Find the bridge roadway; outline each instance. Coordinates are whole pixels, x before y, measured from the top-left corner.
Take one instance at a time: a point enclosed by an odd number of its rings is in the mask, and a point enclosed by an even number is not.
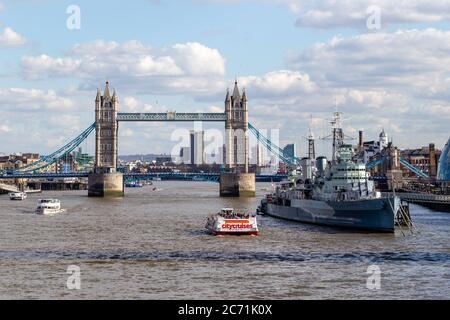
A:
[[[226,122],[226,113],[186,113],[168,112],[166,113],[117,113],[117,121],[123,122],[148,121],[162,121],[189,122],[193,121],[212,122]]]
[[[151,173],[130,173],[124,174],[124,179],[145,179],[159,177],[164,180],[168,180],[172,179],[177,180],[191,180],[195,177],[205,178],[207,180],[214,180],[218,181],[220,177],[220,173],[185,173],[163,172],[155,172]],[[81,173],[63,173],[65,174],[49,173],[35,174],[31,173],[17,174],[0,174],[0,180],[17,179],[45,179],[78,178],[87,178],[90,173],[83,172]],[[278,174],[276,175],[267,175],[261,174],[256,176],[256,180],[259,182],[278,182],[287,178],[287,175]]]

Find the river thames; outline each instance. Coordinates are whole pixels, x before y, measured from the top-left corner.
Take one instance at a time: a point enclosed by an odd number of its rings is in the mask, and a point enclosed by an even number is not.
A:
[[[61,192],[47,192],[31,195],[24,202],[11,202],[7,195],[0,196],[0,299],[289,299],[450,299],[450,214],[432,211],[415,205],[410,206],[412,218],[420,232],[412,235],[361,233],[284,221],[268,217],[259,217],[260,237],[215,237],[208,234],[205,228],[206,216],[226,206],[241,210],[255,210],[270,184],[257,184],[258,197],[249,199],[228,199],[218,197],[218,184],[203,182],[155,182],[156,192],[151,186],[140,189],[126,189],[126,196],[121,199],[103,199],[87,198],[87,191]],[[66,212],[52,217],[41,216],[34,214],[38,198],[54,197],[60,199]],[[81,273],[81,290],[68,290],[66,283],[68,278],[67,267],[77,265]],[[367,286],[367,268],[374,265],[381,269],[380,290],[370,290]]]

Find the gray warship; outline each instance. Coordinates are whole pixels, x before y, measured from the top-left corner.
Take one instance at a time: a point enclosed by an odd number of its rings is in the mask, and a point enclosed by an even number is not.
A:
[[[342,227],[361,230],[367,230],[379,232],[394,233],[396,222],[400,214],[404,212],[400,198],[396,196],[384,196],[376,190],[364,163],[356,163],[353,159],[353,147],[343,143],[343,137],[342,130],[334,130],[333,149],[333,160],[329,162],[325,157],[318,157],[314,166],[311,159],[302,159],[301,175],[293,174],[289,179],[278,184],[275,189],[262,200],[258,210],[260,214],[265,214],[275,217],[305,223],[336,227]]]

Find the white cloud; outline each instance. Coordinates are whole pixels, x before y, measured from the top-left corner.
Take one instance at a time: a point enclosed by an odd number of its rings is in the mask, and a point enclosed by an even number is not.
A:
[[[78,71],[81,64],[81,60],[76,60],[69,58],[59,58],[55,59],[47,55],[43,54],[38,56],[27,56],[22,58],[22,66],[25,70],[27,79],[38,79],[46,75],[50,77],[56,77],[65,76],[73,74]]]
[[[261,2],[266,3],[287,6],[292,13],[297,17],[296,25],[300,27],[325,28],[344,27],[366,28],[366,22],[370,14],[367,13],[367,9],[372,6],[380,7],[382,26],[401,23],[429,23],[446,21],[450,21],[450,0],[410,0],[406,1],[390,0],[297,0],[197,0],[193,2],[207,3],[230,4],[235,5],[238,3],[251,3],[260,4]]]
[[[297,17],[296,25],[300,27],[326,28],[343,27],[347,27],[366,28],[366,21],[370,14],[366,12],[370,6],[376,6],[380,8],[382,25],[385,26],[390,24],[405,23],[429,23],[446,21],[450,21],[450,0],[410,0],[406,1],[386,0],[323,0],[319,1],[309,0],[266,0],[275,3],[287,5],[289,8]]]
[[[1,32],[0,33],[0,47],[15,47],[20,46],[26,43],[26,39],[24,37],[8,27],[7,27]]]
[[[307,93],[311,93],[317,90],[317,86],[310,78],[308,74],[302,74],[299,72],[287,70],[276,71],[270,72],[260,77],[258,76],[253,76],[241,77],[239,80],[241,86],[247,87],[251,93],[259,98],[274,99],[278,97],[285,99],[290,97]]]
[[[155,111],[153,106],[142,102],[133,97],[126,97],[123,99],[123,103],[121,107],[121,111],[126,112],[153,112]]]
[[[45,91],[36,89],[14,88],[0,88],[0,108],[3,110],[24,111],[41,110],[58,110],[63,111],[73,107],[74,103],[69,99],[59,96],[55,91],[51,90]]]
[[[398,31],[394,33],[377,33],[363,34],[347,38],[336,37],[325,43],[318,43],[311,48],[288,58],[288,63],[291,68],[301,70],[308,73],[322,88],[327,87],[356,88],[368,90],[380,89],[385,90],[399,90],[417,96],[437,97],[450,89],[450,82],[448,78],[450,71],[450,31],[444,31],[432,29],[414,30]]]
[[[212,106],[209,108],[209,112],[218,113],[224,112],[224,106]]]
[[[73,47],[65,57],[55,58],[46,55],[22,57],[21,66],[26,79],[39,79],[65,77],[75,77],[86,83],[97,84],[107,78],[122,88],[126,85],[136,91],[145,90],[149,93],[165,93],[175,91],[182,92],[206,92],[218,89],[218,84],[225,74],[225,60],[218,50],[207,47],[199,43],[193,42],[181,44],[176,44],[168,48],[156,49],[137,41],[131,41],[120,44],[116,42],[95,41],[90,43],[80,44]]]
[[[428,23],[446,21],[450,21],[450,0],[436,0],[432,1],[424,0],[410,0],[406,1],[388,0],[339,0],[341,1],[329,0],[316,1],[310,0],[305,1],[295,0],[286,0],[287,5],[294,6],[294,11],[299,15],[296,24],[303,27],[328,28],[339,27],[349,27],[366,28],[366,21],[369,16],[367,9],[371,6],[376,6],[380,8],[381,12],[381,20],[383,25],[399,23],[417,23],[424,22]]]
[[[193,42],[195,43],[175,44],[168,52],[182,69],[189,75],[204,76],[212,75],[223,76],[225,75],[225,60],[217,49],[211,49],[199,43]]]
[[[3,124],[0,123],[0,133],[8,133],[12,132],[12,128],[9,125]]]
[[[425,145],[434,140],[438,145],[448,139],[448,125],[450,118],[450,32],[433,29],[425,30],[402,30],[392,33],[375,33],[346,37],[336,37],[325,43],[319,43],[299,53],[291,55],[287,61],[288,71],[275,72],[276,76],[261,76],[248,85],[249,105],[251,122],[258,118],[259,125],[266,128],[280,127],[282,140],[298,136],[300,130],[306,135],[310,113],[316,118],[329,119],[336,102],[349,121],[345,123],[345,129],[349,132],[365,128],[367,138],[375,138],[383,126],[392,134],[395,143],[401,147],[413,147],[419,145]],[[321,136],[329,134],[329,125],[325,119],[323,125],[319,126]],[[304,81],[287,81],[294,78],[292,74],[303,75]],[[267,95],[271,91],[276,93],[280,88],[280,94]],[[297,84],[289,89],[291,83]],[[412,142],[411,136],[417,137]],[[262,80],[268,77],[273,80]],[[302,139],[297,143],[304,143]]]

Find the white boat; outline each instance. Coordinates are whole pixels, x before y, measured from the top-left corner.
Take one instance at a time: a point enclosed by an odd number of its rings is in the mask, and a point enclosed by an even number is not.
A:
[[[157,177],[153,177],[152,180],[153,181],[162,181],[162,180],[158,175]]]
[[[38,214],[47,215],[51,215],[56,214],[61,212],[61,204],[59,200],[57,199],[40,199],[38,203],[38,206],[36,212]]]
[[[26,199],[27,197],[27,193],[23,192],[12,192],[10,193],[9,194],[10,200],[14,200],[21,201]]]
[[[231,208],[224,208],[218,213],[210,216],[207,220],[206,228],[215,235],[259,235],[259,230],[257,224],[257,220],[256,215],[237,213]]]

